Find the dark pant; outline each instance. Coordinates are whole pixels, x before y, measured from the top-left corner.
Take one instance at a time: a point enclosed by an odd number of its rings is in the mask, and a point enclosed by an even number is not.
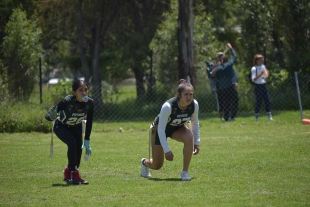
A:
[[[82,147],[82,126],[81,124],[74,126],[69,126],[62,124],[59,120],[55,121],[55,124],[53,129],[58,138],[67,145],[68,149],[67,152],[68,164],[68,168],[72,171],[76,168],[78,168],[80,164],[82,152],[81,145]]]
[[[230,87],[222,90],[218,90],[218,94],[219,100],[220,109],[223,111],[225,120],[227,121],[229,117],[233,119],[234,119],[237,113],[238,107],[238,101],[239,103],[238,97],[238,93],[236,88],[234,84]]]
[[[166,135],[166,137],[172,137],[173,133],[179,129],[180,128],[184,126],[185,125],[181,125],[176,127],[175,127],[169,130],[166,129],[165,131]],[[156,128],[155,143],[155,145],[161,145],[161,144],[157,131],[157,126]]]
[[[255,84],[254,91],[256,98],[255,110],[255,114],[258,114],[260,110],[262,101],[264,100],[265,104],[265,109],[267,113],[271,112],[270,109],[270,98],[269,93],[267,89],[266,84]]]

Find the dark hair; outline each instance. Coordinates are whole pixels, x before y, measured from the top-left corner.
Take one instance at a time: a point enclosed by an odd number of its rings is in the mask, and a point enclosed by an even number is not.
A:
[[[181,79],[180,78],[178,87],[177,92],[177,96],[178,98],[183,91],[184,91],[187,86],[189,86],[193,88],[193,86],[188,81],[184,79]]]
[[[86,82],[82,80],[78,79],[76,80],[74,80],[72,84],[72,91],[76,91],[81,85],[85,85],[88,86]]]

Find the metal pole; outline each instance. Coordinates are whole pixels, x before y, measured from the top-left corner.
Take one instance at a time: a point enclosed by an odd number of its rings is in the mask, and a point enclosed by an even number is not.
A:
[[[39,80],[40,94],[40,103],[41,105],[43,101],[42,100],[42,71],[41,62],[41,58],[39,58],[39,78],[40,82]]]
[[[297,72],[294,72],[295,77],[296,87],[298,99],[300,111],[301,120],[303,119],[302,104],[300,94],[299,86]]]
[[[152,89],[153,85],[153,74],[152,70],[153,56],[153,52],[154,51],[150,50],[150,91],[151,99],[153,99],[153,93]]]

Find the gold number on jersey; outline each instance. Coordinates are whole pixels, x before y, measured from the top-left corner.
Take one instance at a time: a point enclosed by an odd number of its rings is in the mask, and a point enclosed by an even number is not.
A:
[[[190,119],[190,117],[185,117],[187,118],[177,119],[171,120],[173,121],[169,124],[173,126],[177,126],[189,121]]]
[[[68,125],[75,125],[81,123],[82,121],[85,117],[72,117],[68,119],[66,123]]]

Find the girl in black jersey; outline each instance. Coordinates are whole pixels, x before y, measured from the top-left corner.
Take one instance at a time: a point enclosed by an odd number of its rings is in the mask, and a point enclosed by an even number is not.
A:
[[[181,78],[177,92],[177,96],[166,101],[162,106],[160,113],[152,124],[151,132],[152,154],[152,159],[141,158],[141,176],[146,177],[151,177],[149,169],[159,170],[163,165],[165,159],[173,162],[174,156],[167,142],[167,137],[171,137],[172,139],[184,143],[183,152],[183,169],[181,173],[181,179],[186,181],[191,179],[188,172],[189,165],[194,151],[194,155],[199,153],[200,138],[198,114],[199,109],[198,102],[193,97],[194,90],[192,85],[185,80]],[[184,124],[190,121],[192,131]]]
[[[64,181],[68,183],[71,182],[74,184],[89,184],[89,182],[81,178],[79,174],[78,167],[79,167],[82,153],[82,149],[85,145],[87,155],[90,155],[92,151],[90,145],[90,136],[92,128],[94,103],[92,99],[88,97],[88,86],[84,81],[80,80],[75,80],[72,85],[72,95],[69,95],[62,99],[57,105],[52,107],[44,117],[49,121],[53,121],[55,120],[53,128],[54,132],[60,140],[66,144],[68,148],[67,152],[68,164],[64,170]],[[85,138],[83,143],[82,136],[82,121],[85,121],[86,118],[86,123]]]

